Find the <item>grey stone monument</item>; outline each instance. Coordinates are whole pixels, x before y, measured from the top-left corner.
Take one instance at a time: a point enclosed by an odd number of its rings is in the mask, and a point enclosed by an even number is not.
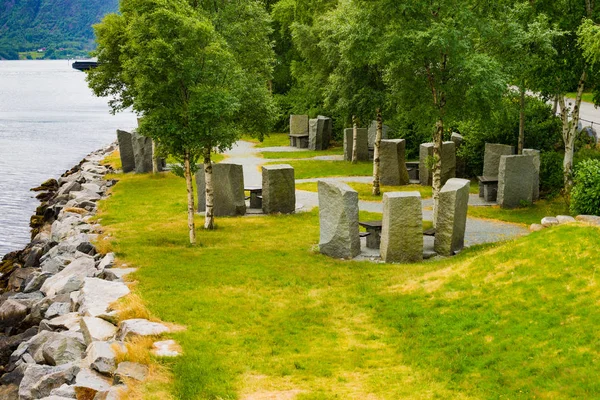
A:
[[[334,181],[318,180],[318,187],[319,210],[320,230],[320,239],[319,244],[320,252],[326,255],[337,258],[353,258],[360,254],[360,243],[358,219],[359,212],[358,203],[358,193],[346,184]]]
[[[315,119],[309,119],[309,135],[308,150],[323,150],[324,134],[325,122],[327,121],[324,119],[317,118]]]
[[[212,176],[214,195],[213,211],[215,216],[229,216],[244,215],[246,212],[246,207],[244,191],[243,166],[236,164],[218,163],[220,164],[213,164],[213,172]],[[202,168],[195,174],[198,196],[198,211],[201,212],[205,211],[206,198],[205,193],[206,187],[204,169]]]
[[[308,115],[290,115],[290,134],[295,135],[308,135],[309,123],[309,119]]]
[[[444,185],[447,180],[456,177],[456,154],[455,143],[452,141],[446,141],[442,143],[441,154],[442,167],[441,172],[441,184]],[[419,164],[419,176],[420,184],[424,186],[431,186],[433,174],[428,167],[428,159],[433,156],[433,143],[425,143],[420,145]]]
[[[486,143],[485,146],[483,176],[488,178],[497,177],[499,173],[499,169],[500,157],[504,155],[511,155],[515,154],[514,146],[499,144]]]
[[[357,128],[357,161],[369,161],[368,138],[368,130],[365,128]],[[344,130],[344,160],[348,161],[352,161],[353,139],[353,128],[348,128]]]
[[[368,147],[373,150],[376,137],[377,129],[377,122],[376,120],[372,120],[368,128]],[[390,130],[389,126],[388,126],[384,124],[382,126],[382,135],[381,139],[387,139],[389,135]]]
[[[498,184],[497,201],[500,206],[504,208],[512,208],[520,206],[522,202],[527,203],[532,203],[534,175],[535,171],[534,162],[534,156],[526,155],[504,155],[500,157],[499,167]]]
[[[133,150],[132,140],[131,133],[121,130],[117,130],[117,135],[119,147],[120,157],[122,165],[122,169],[124,173],[130,172],[135,170],[135,160]]]
[[[423,227],[421,203],[421,197],[419,192],[388,192],[383,194],[383,212],[380,251],[382,259],[386,262],[415,262],[422,261],[423,257]]]
[[[386,139],[380,141],[380,183],[383,185],[387,185],[396,186],[409,184],[409,179],[408,172],[405,161],[405,147],[406,143],[404,139]]]
[[[153,154],[152,147],[152,139],[148,137],[143,136],[136,133],[132,133],[132,145],[135,162],[135,173],[147,173],[153,171],[152,164],[152,158]]]
[[[470,180],[453,178],[448,180],[439,193],[439,201],[437,209],[436,227],[434,245],[434,249],[439,255],[449,256],[460,250],[464,247],[464,240],[466,225],[469,196]]]
[[[277,165],[266,165],[262,167],[262,209],[265,214],[276,213],[293,213],[295,210],[296,197],[295,196],[295,186],[294,171],[293,167],[287,164],[281,164]]]
[[[464,140],[464,137],[458,133],[454,132],[451,135],[451,142],[452,140],[455,144],[455,147],[458,149]]]
[[[332,138],[332,133],[333,125],[332,127],[333,120],[329,117],[320,115],[316,118],[324,120],[323,126],[322,145],[322,150],[329,148],[330,142]]]
[[[533,188],[532,197],[532,201],[538,201],[540,197],[539,189],[540,183],[540,166],[541,168],[540,152],[539,150],[531,149],[523,149],[523,155],[533,156],[534,171]]]

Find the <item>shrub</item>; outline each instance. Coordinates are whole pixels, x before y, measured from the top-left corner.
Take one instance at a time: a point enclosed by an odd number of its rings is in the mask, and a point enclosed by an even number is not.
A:
[[[600,215],[600,160],[594,159],[582,161],[576,168],[574,179],[574,186],[571,193],[571,212],[578,214],[583,214]]]
[[[558,194],[563,187],[563,162],[564,154],[552,151],[542,152],[540,156],[540,192],[545,196],[552,196]]]

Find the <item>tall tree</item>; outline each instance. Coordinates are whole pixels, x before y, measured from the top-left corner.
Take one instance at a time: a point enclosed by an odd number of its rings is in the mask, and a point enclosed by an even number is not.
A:
[[[265,80],[260,80],[266,60],[260,60],[248,45],[251,40],[241,39],[233,45],[226,40],[228,29],[239,28],[239,24],[233,24],[219,34],[214,25],[222,21],[222,14],[210,19],[211,14],[182,0],[122,0],[120,15],[109,15],[96,28],[98,46],[97,55],[100,66],[88,74],[88,83],[98,96],[111,95],[116,98],[110,102],[113,112],[132,106],[137,113],[144,115],[139,127],[139,132],[154,139],[160,147],[181,161],[186,181],[190,243],[195,243],[194,202],[192,179],[198,158],[203,158],[206,177],[207,209],[204,228],[210,229],[214,227],[211,153],[215,150],[223,151],[231,147],[245,128],[252,132],[264,133],[272,119],[273,109]],[[256,47],[265,48],[264,44],[256,42]]]

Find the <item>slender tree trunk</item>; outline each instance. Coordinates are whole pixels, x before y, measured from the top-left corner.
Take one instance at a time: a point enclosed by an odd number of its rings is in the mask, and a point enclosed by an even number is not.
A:
[[[440,117],[436,123],[434,134],[434,144],[433,148],[434,166],[432,170],[432,187],[433,209],[433,226],[436,227],[437,221],[437,212],[439,200],[439,193],[442,187],[441,178],[442,163],[441,152],[443,140],[443,121]]]
[[[563,163],[564,189],[567,198],[569,197],[573,183],[573,166],[574,146],[579,120],[580,107],[582,99],[582,95],[585,87],[586,75],[587,77],[585,70],[581,76],[578,84],[576,97],[574,107],[571,113],[571,118],[569,121],[569,113],[563,96],[558,97],[561,109],[562,131],[565,148],[565,153]]]
[[[554,97],[552,111],[553,115],[556,115],[558,110],[559,97],[558,95]]]
[[[212,173],[213,169],[211,159],[211,150],[207,148],[204,152],[204,166],[206,193],[206,202],[205,219],[204,228],[210,230],[214,229],[214,195]]]
[[[380,195],[380,144],[382,136],[382,117],[380,109],[377,109],[377,121],[376,136],[374,146],[373,172],[373,182],[372,193],[375,197]]]
[[[156,174],[159,172],[158,161],[157,155],[156,152],[156,144],[154,140],[152,140],[152,165],[153,173]]]
[[[195,227],[194,217],[195,213],[193,187],[191,170],[190,163],[190,155],[188,150],[184,154],[184,172],[186,183],[187,190],[188,212],[188,224],[190,244],[196,244]]]
[[[524,146],[524,138],[525,116],[525,89],[524,82],[521,82],[520,93],[520,101],[519,124],[519,130],[518,145],[517,154],[522,154]]]
[[[357,130],[357,118],[354,116],[352,116],[353,130],[353,142],[352,153],[352,157],[351,161],[353,165],[357,163],[357,135],[358,137]]]

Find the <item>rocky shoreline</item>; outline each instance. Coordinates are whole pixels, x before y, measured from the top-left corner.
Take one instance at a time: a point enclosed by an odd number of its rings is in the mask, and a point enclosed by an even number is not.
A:
[[[58,180],[50,179],[34,190],[40,192],[37,197],[42,202],[31,219],[32,240],[23,250],[12,252],[4,256],[0,264],[0,399],[118,399],[128,380],[143,380],[148,372],[147,366],[130,362],[117,362],[119,353],[125,354],[127,350],[124,340],[136,335],[156,335],[169,330],[165,325],[141,319],[135,319],[118,322],[116,313],[108,306],[131,291],[121,278],[132,269],[114,268],[115,254],[99,254],[93,243],[102,228],[91,219],[97,212],[97,202],[108,195],[108,190],[117,181],[104,179],[105,175],[112,172],[112,168],[101,165],[101,160],[116,149],[116,144],[112,144],[87,156],[76,166],[62,175]]]

